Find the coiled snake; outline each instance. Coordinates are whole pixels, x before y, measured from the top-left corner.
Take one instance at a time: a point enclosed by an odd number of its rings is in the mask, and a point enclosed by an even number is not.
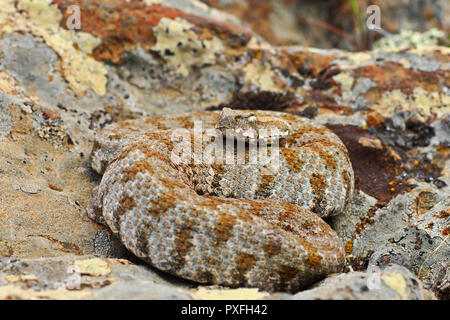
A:
[[[310,120],[286,113],[259,111],[236,111],[225,109],[221,112],[198,112],[185,115],[152,117],[115,123],[98,133],[92,153],[92,167],[103,176],[100,184],[93,191],[87,211],[90,217],[108,226],[135,255],[157,268],[183,278],[206,284],[218,284],[233,287],[255,287],[270,291],[296,291],[332,273],[341,271],[344,261],[343,244],[336,234],[320,217],[338,214],[344,210],[353,192],[353,170],[345,147],[338,137],[328,129]],[[220,139],[207,137],[207,132],[225,133],[224,141],[244,141],[245,148],[232,147],[232,155],[245,161],[226,164],[217,151],[208,161],[174,161],[180,150],[196,151],[194,145],[203,150]],[[251,151],[266,146],[277,146],[270,154],[278,153],[278,167],[266,161],[249,162]],[[263,129],[279,129],[275,135],[267,134]],[[199,132],[194,122],[200,120],[202,127]],[[195,130],[204,135],[200,140],[195,137]],[[234,137],[230,139],[229,131],[234,132]],[[227,142],[223,142],[221,147],[225,150]]]

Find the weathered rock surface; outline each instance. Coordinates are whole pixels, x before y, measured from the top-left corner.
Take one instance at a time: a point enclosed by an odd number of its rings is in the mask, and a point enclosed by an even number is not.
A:
[[[127,260],[102,258],[93,256],[78,256],[66,255],[61,257],[30,259],[20,259],[6,258],[0,259],[0,299],[145,299],[191,299],[189,289],[190,284],[162,275],[146,266],[134,265]]]
[[[295,295],[283,294],[270,294],[251,289],[219,289],[215,288],[197,289],[195,284],[162,274],[158,271],[146,266],[133,264],[126,260],[118,259],[108,259],[95,256],[80,256],[66,255],[61,257],[29,259],[20,259],[6,258],[0,259],[0,299],[158,299],[254,299],[258,298],[273,299],[379,299],[393,300],[402,299],[434,299],[433,294],[424,288],[418,279],[409,271],[405,268],[397,265],[389,266],[383,269],[376,267],[372,268],[365,272],[355,272],[332,276],[319,283],[315,288],[304,291]]]
[[[48,257],[65,260],[65,255],[83,255],[100,254],[103,261],[108,257],[134,259],[109,232],[86,217],[85,210],[92,189],[100,178],[90,169],[89,158],[95,130],[118,120],[158,114],[169,114],[224,107],[281,110],[316,119],[338,134],[349,150],[356,178],[356,193],[352,204],[344,214],[328,221],[347,243],[348,271],[393,262],[407,267],[442,299],[448,295],[449,218],[450,67],[450,50],[444,47],[413,48],[397,51],[350,52],[299,47],[274,47],[236,18],[198,2],[184,0],[147,1],[90,0],[81,7],[81,30],[68,30],[66,22],[70,15],[66,8],[77,1],[47,0],[4,0],[0,9],[0,255],[4,266],[15,265],[10,259],[37,259],[43,265]],[[90,293],[90,297],[114,298],[133,297],[184,297],[176,289],[178,284],[157,281],[161,275],[149,276],[151,284],[165,286],[160,296],[145,293],[147,284],[138,284],[134,292],[125,279],[117,283],[120,293],[107,286]],[[9,285],[0,287],[0,297],[10,297]],[[39,294],[20,292],[22,298],[40,298]]]
[[[450,251],[448,227],[450,224],[450,199],[447,194],[446,198],[437,203],[433,208],[413,219],[413,223],[393,233],[393,236],[376,249],[369,261],[369,265],[383,266],[389,263],[394,263],[402,265],[413,271],[425,283],[427,287],[432,289],[438,297],[450,297],[449,281],[450,269],[449,263]]]
[[[405,268],[397,265],[393,265],[383,269],[377,268],[373,268],[365,272],[354,272],[335,276],[331,276],[319,283],[316,288],[304,291],[292,296],[282,294],[270,298],[281,298],[305,300],[431,300],[435,299],[433,294],[423,288],[420,282],[415,275]]]

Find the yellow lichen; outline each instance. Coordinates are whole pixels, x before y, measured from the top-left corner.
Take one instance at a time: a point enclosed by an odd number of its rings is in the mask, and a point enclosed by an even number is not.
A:
[[[8,73],[3,71],[0,71],[0,90],[8,94],[13,94],[13,95],[17,94],[17,85],[15,81],[12,76]]]
[[[386,93],[382,96],[378,103],[374,104],[372,108],[380,113],[385,117],[391,116],[391,113],[395,112],[396,108],[406,107],[407,103],[406,96],[402,91],[397,89]]]
[[[61,12],[57,9],[56,5],[52,5],[52,0],[36,0],[38,1],[30,0],[20,0],[18,1],[20,9],[25,10],[28,14],[31,20],[33,20],[35,23],[44,28],[50,28],[56,23],[54,22],[59,22],[62,18]]]
[[[78,299],[87,299],[91,296],[89,292],[83,291],[68,290],[63,287],[53,290],[39,290],[30,289],[12,285],[8,285],[2,287],[0,291],[0,300],[6,300],[17,299],[26,300],[49,299],[61,300]]]
[[[346,73],[344,72],[342,72],[332,78],[339,84],[340,84],[342,90],[346,91],[350,91],[352,88],[354,82],[354,78]]]
[[[214,36],[209,40],[202,40],[194,30],[195,27],[187,21],[181,18],[171,19],[163,17],[160,21],[153,29],[157,39],[154,49],[159,52],[166,62],[166,67],[170,70],[183,75],[187,76],[192,66],[196,65],[211,64],[215,63],[216,54],[223,52],[224,48],[221,40]]]
[[[434,52],[435,51],[439,51],[444,55],[449,55],[450,53],[450,49],[449,47],[439,46],[422,46],[424,47],[412,48],[409,51],[409,52],[414,53],[418,55],[422,56],[426,53]]]
[[[351,61],[352,64],[357,65],[361,64],[372,59],[372,55],[363,52],[359,52],[357,53],[349,53],[348,57],[349,61]]]
[[[268,52],[271,54],[275,54],[276,52],[275,48],[271,46],[267,43],[256,38],[257,37],[252,37],[248,43],[247,42],[247,47],[248,49],[257,50],[263,50]]]
[[[253,84],[263,91],[281,91],[281,89],[276,87],[273,80],[275,77],[274,71],[273,71],[268,63],[261,63],[260,61],[256,60],[246,66],[243,70],[245,74],[244,79],[246,83]]]
[[[395,273],[386,273],[381,275],[382,280],[390,287],[399,294],[401,298],[405,300],[408,299],[408,295],[406,291],[406,283],[404,278],[401,274]]]
[[[435,114],[440,117],[446,114],[450,113],[450,98],[449,96],[436,91],[432,92],[427,91],[420,87],[416,87],[413,92],[413,100],[415,104],[415,108],[417,108],[422,111],[426,115]]]
[[[229,289],[211,289],[201,288],[196,290],[193,294],[196,299],[207,300],[254,300],[261,299],[269,295],[267,292],[261,292],[257,290],[259,289],[253,288]]]
[[[450,98],[446,95],[439,92],[430,92],[425,90],[421,87],[414,88],[414,89],[412,94],[408,95],[397,89],[385,93],[378,102],[373,105],[371,109],[378,111],[384,117],[389,117],[399,111],[412,111],[416,110],[420,111],[420,115],[418,115],[419,120],[424,120],[432,114],[434,114],[440,117],[450,112]]]
[[[108,275],[111,271],[111,270],[107,262],[98,258],[94,258],[90,259],[78,260],[74,262],[75,271],[81,274],[85,274],[93,276],[103,276]]]
[[[8,275],[3,278],[9,283],[25,283],[31,281],[36,281],[38,280],[36,276],[32,274],[28,274],[30,275]]]
[[[148,5],[158,4],[162,2],[162,0],[144,0],[144,2],[147,6]],[[129,2],[129,0],[126,1]]]

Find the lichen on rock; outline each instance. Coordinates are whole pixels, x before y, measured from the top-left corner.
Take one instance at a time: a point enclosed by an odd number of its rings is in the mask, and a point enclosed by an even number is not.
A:
[[[324,18],[324,8],[311,1],[281,1],[97,0],[3,0],[0,7],[0,298],[48,299],[161,298],[199,299],[240,297],[298,299],[320,298],[341,299],[428,299],[431,291],[438,299],[448,299],[450,159],[449,152],[450,130],[450,49],[437,40],[440,32],[423,33],[423,28],[448,30],[448,5],[443,7],[444,0],[424,2],[419,11],[401,1],[380,2],[387,31],[409,39],[375,50],[368,50],[313,24]],[[336,133],[347,147],[355,175],[356,193],[343,214],[326,220],[345,242],[346,260],[345,273],[330,277],[317,287],[296,294],[257,292],[251,289],[226,290],[220,287],[207,287],[170,278],[140,263],[108,230],[87,218],[85,210],[92,190],[102,179],[91,169],[90,156],[95,138],[100,130],[120,121],[158,115],[168,115],[207,110],[222,110],[225,106],[234,109],[261,109],[291,113],[312,119]],[[329,19],[349,34],[355,33],[347,6],[335,4],[342,14]],[[80,5],[81,30],[71,30],[67,24],[70,5]],[[374,275],[383,291],[366,287]],[[408,33],[402,29],[421,30],[422,35]]]
[[[153,28],[157,40],[154,48],[167,62],[167,69],[186,76],[193,66],[208,64],[214,64],[217,55],[223,52],[224,49],[220,39],[214,36],[209,39],[200,39],[194,25],[185,20],[178,18],[174,19],[162,18],[158,24]]]

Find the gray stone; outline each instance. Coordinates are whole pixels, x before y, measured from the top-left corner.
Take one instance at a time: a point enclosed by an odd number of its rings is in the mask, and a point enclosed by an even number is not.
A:
[[[6,258],[0,259],[0,299],[16,298],[21,299],[37,298],[50,299],[191,299],[190,294],[188,290],[193,284],[165,275],[160,277],[160,272],[143,265],[135,265],[126,260],[116,259],[109,259],[96,256],[73,256],[67,255],[62,257],[52,258],[24,259],[16,259]]]
[[[11,127],[12,126],[9,105],[11,102],[9,96],[4,93],[0,91],[0,141],[5,138],[6,135],[10,133]]]
[[[392,263],[403,265],[413,272],[429,287],[439,296],[448,295],[448,286],[445,285],[450,275],[450,268],[448,265],[448,260],[450,256],[450,244],[448,235],[444,234],[442,230],[447,230],[450,223],[449,211],[450,205],[450,199],[445,199],[437,204],[430,210],[414,219],[415,224],[403,228],[397,231],[389,241],[377,249],[371,257],[369,262],[369,266],[382,266]]]
[[[425,215],[429,219],[420,218],[421,215],[448,196],[447,188],[439,189],[431,184],[423,183],[418,183],[417,187],[409,192],[403,193],[397,196],[390,201],[388,205],[375,211],[372,219],[372,223],[367,224],[365,228],[359,233],[354,232],[354,237],[352,249],[353,256],[365,256],[369,255],[377,250],[382,246],[388,243],[391,238],[400,230],[408,225],[418,223],[419,220],[428,221],[435,220],[437,225],[443,225],[433,215],[434,210]],[[349,213],[345,213],[338,221],[352,221],[352,217]],[[340,232],[346,241],[351,233],[351,229],[346,229],[345,233]],[[336,222],[335,225],[339,231],[342,229]],[[418,209],[417,205],[418,201],[421,205]],[[441,227],[441,233],[444,228]]]
[[[354,236],[355,232],[355,226],[363,217],[367,215],[368,211],[377,203],[377,199],[370,196],[359,190],[355,192],[352,200],[349,205],[343,213],[339,215],[331,217],[328,222],[337,233],[341,239],[342,239],[346,242],[350,240]]]
[[[301,300],[400,300],[411,300],[434,299],[433,295],[425,289],[415,275],[405,268],[397,265],[393,265],[384,269],[378,268],[372,268],[365,272],[352,272],[329,277],[321,282],[313,289],[303,291],[295,295],[291,296],[284,294],[277,298]],[[276,295],[270,298],[277,299]]]

